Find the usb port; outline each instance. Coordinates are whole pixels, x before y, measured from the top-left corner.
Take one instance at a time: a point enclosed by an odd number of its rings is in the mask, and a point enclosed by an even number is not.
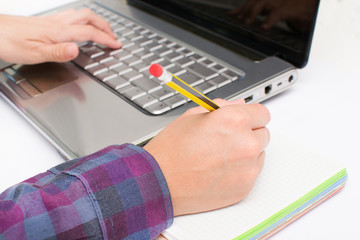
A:
[[[247,97],[244,99],[246,104],[248,102],[252,100],[253,100],[253,95],[252,95],[248,97]]]

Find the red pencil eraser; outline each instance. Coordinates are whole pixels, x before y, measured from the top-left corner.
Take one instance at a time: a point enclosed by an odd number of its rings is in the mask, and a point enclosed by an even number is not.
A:
[[[152,64],[149,68],[149,70],[150,74],[157,78],[161,76],[163,72],[163,70],[162,66],[156,63]]]

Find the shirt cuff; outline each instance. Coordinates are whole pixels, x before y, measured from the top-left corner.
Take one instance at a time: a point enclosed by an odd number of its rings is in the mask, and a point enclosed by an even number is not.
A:
[[[111,146],[93,154],[71,162],[70,166],[66,163],[60,165],[50,170],[56,174],[62,172],[76,177],[81,180],[87,191],[92,202],[99,220],[103,233],[105,239],[122,239],[126,237],[137,239],[150,239],[154,238],[171,225],[173,221],[173,210],[170,193],[164,176],[158,164],[152,156],[142,148],[131,144],[125,144],[120,146]]]

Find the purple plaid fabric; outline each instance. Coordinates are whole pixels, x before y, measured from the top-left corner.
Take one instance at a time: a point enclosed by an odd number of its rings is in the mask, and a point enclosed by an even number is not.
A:
[[[150,154],[138,146],[127,144],[119,146],[111,146],[91,155],[61,164],[44,173],[38,175],[8,189],[0,195],[0,239],[99,239],[151,239],[157,236],[172,224],[173,218],[173,210],[169,190],[164,177],[157,163]]]

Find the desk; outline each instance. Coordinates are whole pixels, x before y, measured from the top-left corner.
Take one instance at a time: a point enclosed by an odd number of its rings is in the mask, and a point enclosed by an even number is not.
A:
[[[360,78],[356,74],[359,54],[347,54],[348,52],[359,53],[360,47],[356,45],[360,40],[360,29],[352,35],[345,35],[335,38],[327,38],[337,31],[344,34],[351,33],[339,25],[337,30],[326,24],[334,15],[326,10],[336,10],[344,12],[341,19],[345,22],[354,20],[353,15],[346,15],[346,8],[351,12],[355,13],[360,4],[352,0],[341,1],[342,4],[355,4],[342,9],[336,7],[340,2],[329,0],[321,6],[310,60],[306,68],[299,71],[299,80],[297,84],[285,92],[264,103],[270,110],[273,118],[268,128],[280,128],[296,138],[299,143],[326,157],[343,161],[348,170],[349,178],[345,187],[341,192],[325,202],[295,222],[273,237],[275,240],[360,239],[360,235],[358,231],[360,208],[360,157],[359,153],[360,143],[359,139],[360,133]],[[0,97],[0,157],[1,161],[0,176],[0,192],[9,186],[34,175],[64,161],[52,146]],[[340,50],[329,48],[338,41],[348,41]],[[345,62],[337,57],[347,57]],[[43,0],[35,0],[31,2],[47,2]],[[20,6],[12,1],[13,6]],[[54,5],[62,1],[56,0]],[[30,14],[30,12],[24,12],[20,14]],[[34,12],[40,10],[36,8]]]

